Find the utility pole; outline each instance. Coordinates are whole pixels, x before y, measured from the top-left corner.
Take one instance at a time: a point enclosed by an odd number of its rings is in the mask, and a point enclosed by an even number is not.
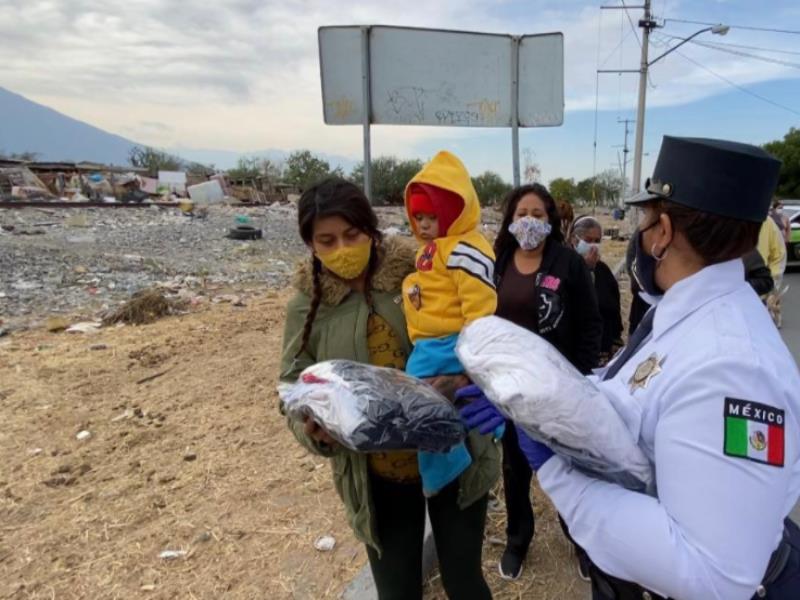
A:
[[[623,187],[619,205],[620,208],[624,208],[624,201],[627,196],[627,190],[628,186],[627,181],[627,174],[628,154],[630,150],[628,146],[629,124],[636,122],[630,119],[626,119],[622,120],[618,119],[618,123],[624,123],[624,134],[623,157],[621,163],[621,167],[623,182]]]
[[[639,76],[639,84],[634,153],[634,169],[632,177],[632,190],[634,194],[639,192],[641,188],[641,177],[646,96],[648,73],[648,55],[650,31],[656,27],[656,23],[652,20],[650,9],[652,0],[644,0],[644,18],[639,21],[639,25],[643,30]]]

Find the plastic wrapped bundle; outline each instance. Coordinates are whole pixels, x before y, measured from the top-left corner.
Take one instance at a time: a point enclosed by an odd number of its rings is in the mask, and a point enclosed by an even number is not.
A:
[[[355,451],[423,450],[430,452],[444,452],[465,439],[466,431],[458,412],[447,400],[429,385],[396,369],[382,368],[345,360],[331,360],[310,366],[302,372],[296,384],[280,386],[279,393],[284,411],[291,417],[301,421],[307,416],[313,419],[343,445]]]
[[[571,460],[575,467],[594,476],[640,491],[649,490],[653,480],[651,465],[607,397],[587,378],[581,374],[550,344],[538,335],[498,317],[487,317],[474,321],[461,334],[455,351],[468,374],[505,416],[512,420],[533,438],[548,445],[554,452]]]

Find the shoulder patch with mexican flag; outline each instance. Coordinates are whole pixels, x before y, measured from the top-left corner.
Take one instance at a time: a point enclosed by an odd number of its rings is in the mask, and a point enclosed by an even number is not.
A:
[[[724,411],[725,424],[724,455],[742,458],[779,467],[784,467],[784,411],[776,408],[755,402],[726,397]]]

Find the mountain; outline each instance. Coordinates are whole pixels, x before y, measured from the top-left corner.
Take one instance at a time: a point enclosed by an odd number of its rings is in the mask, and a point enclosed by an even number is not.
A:
[[[120,165],[128,164],[129,151],[133,147],[141,144],[75,119],[0,87],[0,154],[35,152],[39,161],[86,161]],[[247,152],[213,149],[197,149],[177,147],[163,150],[190,161],[213,165],[219,169],[228,169],[236,166],[238,159],[243,156],[265,158],[277,163],[283,162],[289,157],[290,151],[275,149]],[[345,173],[350,173],[358,161],[350,157],[314,152],[316,156],[328,161],[332,168],[340,166]]]
[[[72,118],[0,87],[0,152],[9,153],[36,152],[37,160],[50,161],[88,161],[119,165],[128,164],[128,154],[135,142]]]

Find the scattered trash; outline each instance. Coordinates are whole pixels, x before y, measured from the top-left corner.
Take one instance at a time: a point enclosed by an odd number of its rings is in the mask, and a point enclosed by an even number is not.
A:
[[[314,543],[315,549],[321,552],[328,552],[333,550],[335,546],[336,542],[335,538],[331,536],[323,536],[316,539]]]
[[[40,448],[35,448],[28,450],[28,454],[32,456],[36,456],[42,453],[44,449]]]
[[[225,197],[221,184],[218,180],[213,180],[187,187],[188,194],[194,202],[208,204],[222,202]]]
[[[152,584],[145,584],[140,587],[140,591],[153,591],[156,589],[156,585]]]
[[[90,439],[92,435],[90,431],[86,430],[82,430],[76,435],[76,439],[80,441],[84,441]]]
[[[183,460],[189,462],[195,461],[197,457],[196,453],[192,452],[188,452],[183,456]]]
[[[97,333],[101,326],[101,322],[82,322],[76,323],[68,327],[66,330],[67,333],[79,333],[90,334]]]
[[[209,531],[204,531],[197,535],[194,540],[194,543],[204,543],[212,540],[214,535]]]
[[[241,225],[241,224],[229,230],[227,236],[229,239],[240,240],[253,240],[260,239],[264,236],[262,230],[249,225]]]
[[[126,409],[124,412],[117,416],[111,419],[111,422],[119,422],[119,421],[131,418],[135,414],[130,409]]]
[[[84,228],[88,227],[88,219],[86,215],[81,213],[72,214],[67,217],[64,223],[66,227],[75,228]]]
[[[171,560],[184,557],[187,555],[187,551],[183,550],[164,550],[159,554],[159,558],[166,560]]]

